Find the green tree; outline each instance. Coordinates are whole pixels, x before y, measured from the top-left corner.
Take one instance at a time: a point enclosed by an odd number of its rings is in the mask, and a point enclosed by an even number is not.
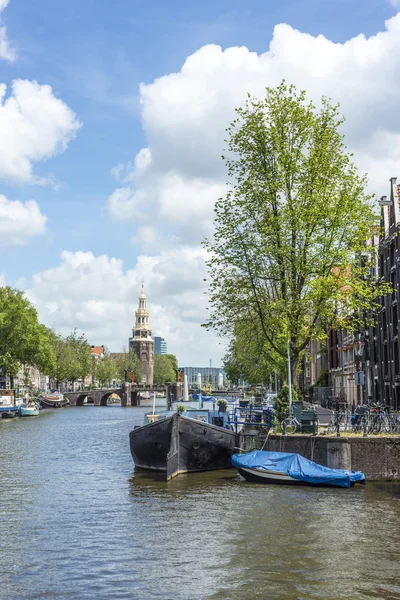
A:
[[[76,373],[74,373],[74,360],[73,353],[71,348],[63,336],[60,333],[52,332],[52,342],[56,358],[56,362],[54,370],[52,374],[56,381],[58,387],[59,383],[70,379],[74,377],[76,378]]]
[[[55,332],[51,332],[51,336],[52,344],[56,358],[55,365],[51,374],[56,379],[58,387],[60,382],[65,381],[74,382],[81,379],[83,381],[86,376],[90,374],[93,368],[93,363],[90,348],[84,335],[79,335],[75,329],[70,335],[65,338],[60,334]]]
[[[79,379],[84,380],[86,376],[90,374],[92,363],[92,359],[89,346],[86,338],[83,334],[78,335],[76,328],[66,339],[67,345],[71,354],[71,361],[70,365],[71,371],[70,375],[68,379],[73,382]]]
[[[135,353],[131,351],[127,352],[124,348],[122,353],[119,353],[115,361],[117,371],[117,375],[121,381],[125,381],[125,375],[127,372],[130,380],[132,370],[135,374],[135,382],[140,382],[142,379],[142,369],[140,360]]]
[[[168,358],[175,373],[175,379],[172,381],[176,381],[178,376],[178,370],[179,370],[178,366],[178,362],[176,356],[172,354],[165,354],[164,356]]]
[[[154,384],[163,384],[176,381],[176,371],[174,370],[172,361],[168,357],[167,355],[155,355],[154,362]]]
[[[276,370],[281,376],[286,377],[287,365],[286,361],[272,349],[266,341],[256,318],[249,321],[242,320],[236,324],[229,346],[228,351],[223,360],[224,364],[224,369],[230,381],[236,384],[241,377],[247,382],[254,385],[259,384],[267,384]]]
[[[93,374],[99,382],[101,386],[107,384],[117,376],[117,369],[116,362],[112,358],[108,350],[104,349],[104,356],[94,361],[94,372]]]
[[[263,348],[273,357],[286,358],[288,341],[290,341],[292,381],[297,384],[298,366],[309,340],[325,339],[327,326],[356,328],[367,312],[376,305],[377,296],[388,291],[383,284],[369,281],[370,259],[360,261],[359,257],[377,224],[371,199],[366,192],[367,178],[359,176],[344,145],[340,129],[343,120],[339,115],[338,108],[323,97],[320,110],[306,100],[306,95],[283,82],[275,89],[267,88],[265,99],[248,98],[244,106],[237,109],[237,117],[228,129],[226,165],[230,182],[226,196],[217,201],[215,209],[215,231],[213,239],[204,242],[208,253],[210,317],[205,326],[217,329],[220,333],[235,336],[235,327],[251,321],[263,337]]]
[[[276,400],[275,408],[277,412],[279,420],[283,419],[284,414],[289,412],[289,387],[286,383],[281,389],[278,394]],[[292,386],[292,403],[297,401],[302,400],[297,391],[295,387]]]
[[[49,330],[39,323],[36,310],[26,297],[23,292],[7,286],[0,288],[0,366],[10,377],[12,388],[14,379],[21,365],[35,366],[48,373],[54,368],[55,357],[51,343]]]

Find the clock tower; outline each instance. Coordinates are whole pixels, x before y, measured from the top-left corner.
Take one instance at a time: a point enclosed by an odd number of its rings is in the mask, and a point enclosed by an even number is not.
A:
[[[154,341],[151,336],[151,331],[149,327],[149,312],[146,307],[146,296],[144,292],[144,284],[142,281],[141,293],[140,291],[138,309],[135,313],[136,317],[135,327],[132,332],[132,338],[130,344],[130,349],[139,357],[142,366],[143,382],[149,385],[153,385],[154,373]]]

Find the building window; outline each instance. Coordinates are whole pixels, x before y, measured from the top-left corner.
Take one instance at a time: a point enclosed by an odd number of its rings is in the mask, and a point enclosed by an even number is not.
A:
[[[393,305],[392,308],[392,320],[393,332],[393,336],[396,336],[398,333],[398,316],[397,305]]]
[[[310,367],[306,367],[306,377],[309,378],[310,378],[311,374],[311,370]]]

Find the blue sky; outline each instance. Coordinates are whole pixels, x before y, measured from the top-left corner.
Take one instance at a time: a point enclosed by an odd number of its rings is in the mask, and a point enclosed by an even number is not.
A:
[[[102,343],[100,317],[98,327],[91,322],[86,327],[78,301],[63,308],[61,300],[54,308],[54,288],[49,290],[49,297],[40,296],[40,287],[46,287],[40,274],[54,268],[47,278],[58,279],[62,251],[104,255],[122,260],[122,278],[128,273],[131,307],[121,307],[124,320],[118,326],[120,331],[131,326],[126,314],[134,311],[136,300],[135,286],[142,276],[149,281],[148,295],[153,307],[156,328],[173,340],[171,351],[182,352],[180,337],[173,332],[189,323],[192,339],[190,362],[205,362],[208,351],[217,362],[222,350],[208,349],[217,342],[198,327],[201,320],[185,279],[184,257],[179,259],[179,245],[190,247],[192,232],[201,229],[202,213],[198,213],[194,203],[193,216],[176,228],[173,220],[157,219],[146,199],[131,210],[150,214],[139,241],[134,242],[139,221],[131,213],[126,219],[122,211],[117,219],[107,203],[116,188],[135,188],[132,178],[117,182],[110,170],[117,165],[133,162],[137,153],[154,142],[153,152],[167,126],[151,113],[147,117],[139,89],[142,82],[150,86],[156,79],[180,72],[186,59],[208,44],[217,44],[224,49],[243,46],[259,55],[268,51],[275,28],[281,22],[302,33],[302,43],[307,43],[304,34],[310,34],[312,44],[317,44],[317,36],[321,35],[339,45],[361,34],[368,37],[385,30],[385,21],[397,14],[394,6],[385,0],[256,0],[246,3],[235,0],[204,0],[200,2],[154,0],[146,3],[129,0],[72,0],[65,2],[50,0],[11,0],[0,16],[9,42],[17,55],[14,61],[0,60],[0,81],[7,85],[9,94],[12,80],[21,79],[51,86],[53,95],[73,111],[81,125],[62,153],[50,152],[50,158],[31,161],[34,175],[54,181],[45,185],[2,177],[0,191],[9,201],[36,200],[42,214],[47,215],[47,231],[20,245],[9,242],[1,247],[3,281],[25,287],[38,305],[41,318],[65,330],[74,326],[74,311],[80,314],[77,325],[87,332],[92,343]],[[178,259],[178,267],[173,269],[172,284],[187,290],[187,321],[167,323],[169,307],[173,301],[163,303],[163,288],[155,284],[152,297],[152,277],[148,277],[145,257],[158,255],[167,249],[178,254],[168,256],[168,266]],[[105,339],[116,351],[123,334],[113,334],[111,322]],[[152,186],[162,170],[159,163],[151,172]],[[207,173],[196,173],[196,181],[211,183]],[[196,353],[196,335],[203,339],[199,357]],[[82,302],[90,302],[90,289],[82,291]],[[64,285],[60,279],[59,290],[72,285],[69,278]],[[9,141],[0,135],[0,142],[6,150]],[[324,86],[317,84],[314,93],[324,92]],[[119,294],[118,290],[108,289],[108,295]],[[270,84],[268,73],[261,85]],[[369,167],[367,155],[360,163]],[[143,255],[143,264],[137,264],[138,255]],[[397,158],[388,156],[390,167]],[[349,136],[357,147],[356,134]],[[292,39],[294,56],[297,42]],[[177,202],[177,215],[183,208]],[[178,165],[173,171],[183,174]],[[371,129],[371,141],[377,131]],[[191,97],[189,110],[196,100]],[[231,116],[228,111],[224,128]],[[285,56],[285,66],[292,61]],[[385,181],[394,174],[388,171]],[[165,287],[165,298],[171,292]],[[97,295],[92,301],[102,302]],[[220,185],[215,177],[212,185]],[[183,118],[182,129],[188,126]]]

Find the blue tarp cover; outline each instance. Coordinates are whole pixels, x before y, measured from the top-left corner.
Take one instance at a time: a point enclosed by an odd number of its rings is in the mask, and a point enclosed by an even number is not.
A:
[[[260,451],[255,450],[251,452],[243,454],[236,454],[232,456],[232,462],[234,467],[239,468],[247,468],[272,471],[277,472],[283,472],[295,479],[314,484],[323,484],[344,487],[350,487],[352,482],[360,482],[365,480],[365,475],[361,472],[356,472],[338,469],[332,469],[315,463],[295,453]]]
[[[212,396],[210,396],[202,395],[202,400],[205,401],[213,401],[216,399]],[[192,399],[195,401],[199,400],[199,394],[200,393],[196,392],[192,394]]]

